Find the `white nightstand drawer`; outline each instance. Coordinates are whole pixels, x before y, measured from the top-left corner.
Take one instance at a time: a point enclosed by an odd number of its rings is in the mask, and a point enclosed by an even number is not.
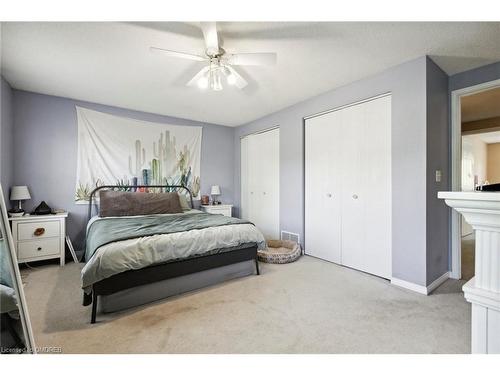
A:
[[[28,240],[39,239],[51,237],[60,237],[60,221],[46,221],[42,222],[18,223],[18,241]],[[38,236],[34,234],[36,233],[37,229],[40,234]]]
[[[53,255],[60,254],[60,238],[47,238],[45,239],[35,240],[22,242],[18,242],[18,257],[20,260],[25,259],[48,256]]]
[[[232,205],[224,204],[220,204],[222,205],[203,205],[201,206],[201,210],[207,213],[214,214],[221,214],[225,216],[231,217],[232,215]]]

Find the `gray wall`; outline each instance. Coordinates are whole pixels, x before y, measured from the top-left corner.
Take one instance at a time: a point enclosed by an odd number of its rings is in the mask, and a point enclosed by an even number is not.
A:
[[[240,203],[240,137],[276,125],[280,125],[280,229],[299,233],[303,243],[304,233],[304,173],[303,144],[304,140],[303,117],[388,92],[392,92],[392,184],[393,206],[392,210],[393,276],[416,284],[427,285],[426,262],[426,207],[427,201],[426,126],[427,118],[426,81],[427,57],[423,57],[400,65],[379,74],[328,92],[237,128],[234,137],[235,163],[235,203],[238,207]]]
[[[12,153],[13,137],[13,122],[12,99],[12,91],[10,86],[5,79],[1,76],[0,107],[0,181],[2,185],[7,207],[8,209],[10,208],[9,195],[9,191],[14,179],[13,170],[13,157]]]
[[[481,67],[464,72],[453,75],[449,77],[449,92],[463,88],[495,80],[500,79],[500,61],[498,62]]]
[[[427,286],[448,271],[449,267],[449,225],[450,211],[444,201],[437,198],[437,192],[447,190],[450,182],[450,166],[449,162],[450,142],[448,111],[448,76],[428,57],[427,62],[426,88],[427,98],[427,199],[426,206],[427,228],[427,256],[426,260],[427,268]],[[436,170],[442,170],[442,182],[436,182],[435,175]]]
[[[222,200],[232,202],[234,193],[233,136],[233,128],[129,110],[29,92],[13,90],[14,131],[14,144],[13,157],[15,161],[14,183],[29,186],[32,197],[24,206],[30,211],[44,199],[52,208],[62,208],[69,211],[68,232],[76,246],[81,246],[86,214],[86,206],[74,204],[77,157],[77,126],[75,105],[116,115],[148,121],[190,126],[203,126],[201,165],[201,193],[208,194],[211,185],[220,184],[222,191]]]

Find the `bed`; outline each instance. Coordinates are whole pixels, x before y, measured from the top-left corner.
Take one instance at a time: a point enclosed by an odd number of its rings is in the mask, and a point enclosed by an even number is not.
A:
[[[99,304],[100,312],[110,312],[124,309],[200,288],[234,278],[259,273],[257,250],[266,247],[264,237],[253,224],[240,219],[206,213],[194,209],[191,191],[187,187],[180,185],[128,186],[118,186],[106,185],[94,189],[90,195],[85,247],[85,265],[82,270],[82,287],[84,291],[83,305],[92,305],[91,323],[95,323]],[[150,194],[175,193],[189,197],[187,206],[182,212],[136,215],[132,208],[133,215],[107,216],[92,216],[96,194],[104,190],[134,192],[142,189],[148,189]],[[100,204],[99,211],[104,210]]]

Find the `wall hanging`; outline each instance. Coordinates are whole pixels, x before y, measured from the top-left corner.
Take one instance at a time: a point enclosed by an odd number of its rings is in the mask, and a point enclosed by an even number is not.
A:
[[[102,185],[185,185],[191,190],[194,198],[199,196],[200,186],[200,170],[202,127],[192,126],[180,126],[149,122],[116,116],[76,106],[78,125],[78,150],[75,200],[76,204],[86,204],[90,193],[96,187]]]

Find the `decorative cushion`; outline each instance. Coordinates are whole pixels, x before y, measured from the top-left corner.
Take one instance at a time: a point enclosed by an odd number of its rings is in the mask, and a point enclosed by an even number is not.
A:
[[[179,193],[178,192],[180,204],[183,211],[187,211],[191,210],[190,202],[185,194]]]
[[[179,199],[179,195],[175,192],[167,193],[128,192],[107,190],[100,192],[100,208],[99,216],[103,217],[118,216],[130,216],[154,214],[164,214],[181,213],[183,212]]]
[[[282,264],[296,261],[302,254],[301,248],[299,244],[293,241],[283,240],[267,240],[267,250],[258,250],[258,256],[259,260],[268,263]]]

